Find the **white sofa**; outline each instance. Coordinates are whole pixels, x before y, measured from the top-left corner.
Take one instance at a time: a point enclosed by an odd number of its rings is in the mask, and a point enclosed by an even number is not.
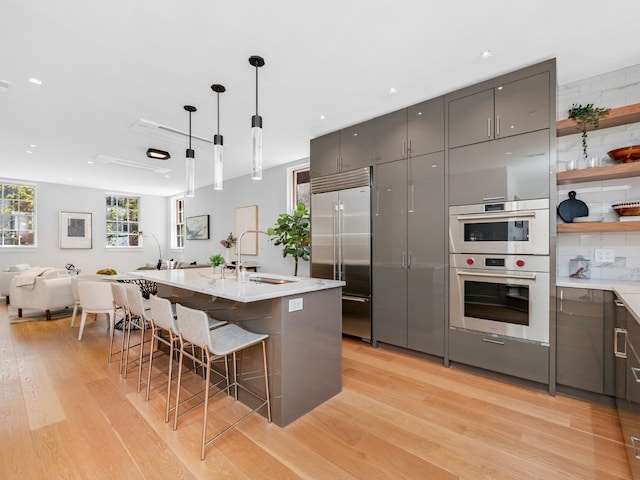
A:
[[[47,320],[51,319],[50,310],[73,306],[75,302],[71,284],[71,277],[66,270],[62,270],[50,269],[35,277],[32,285],[18,286],[16,281],[19,277],[15,276],[11,279],[10,286],[10,293],[11,305],[18,309],[18,316],[21,317],[23,309],[33,309],[45,311]]]
[[[30,268],[29,264],[23,263],[25,264],[18,264],[10,266],[4,269],[0,274],[0,296],[4,296],[6,299],[6,303],[9,304],[10,302],[10,283],[12,278]]]

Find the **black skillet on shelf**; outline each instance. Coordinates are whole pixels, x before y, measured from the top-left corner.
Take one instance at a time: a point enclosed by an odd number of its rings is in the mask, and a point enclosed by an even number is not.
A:
[[[589,215],[589,210],[587,205],[583,201],[576,199],[576,191],[571,191],[568,193],[569,199],[561,202],[558,207],[558,214],[563,221],[571,224],[576,217],[585,217]]]

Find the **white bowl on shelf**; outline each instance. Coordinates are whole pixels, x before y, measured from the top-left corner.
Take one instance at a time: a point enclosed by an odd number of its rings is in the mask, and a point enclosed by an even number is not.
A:
[[[584,223],[597,222],[601,222],[604,220],[604,216],[585,216],[583,217],[574,217],[573,222],[576,223]]]

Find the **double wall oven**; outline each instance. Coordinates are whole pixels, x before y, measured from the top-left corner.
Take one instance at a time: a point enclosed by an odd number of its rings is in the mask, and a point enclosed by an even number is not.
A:
[[[547,344],[549,340],[549,285],[550,281],[549,238],[549,203],[547,199],[532,200],[457,206],[450,207],[450,326]]]

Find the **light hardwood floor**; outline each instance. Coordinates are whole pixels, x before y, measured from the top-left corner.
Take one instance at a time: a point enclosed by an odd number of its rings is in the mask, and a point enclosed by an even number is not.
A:
[[[520,387],[438,364],[347,339],[343,340],[343,392],[284,429],[255,415],[207,448],[206,461],[199,461],[200,412],[185,416],[176,432],[163,422],[163,400],[161,390],[153,391],[149,403],[135,389],[135,374],[123,381],[118,372],[118,363],[107,364],[107,334],[104,319],[87,323],[82,342],[77,342],[77,329],[69,328],[70,318],[10,325],[8,308],[0,305],[0,479],[193,479],[197,478],[282,479],[627,479],[631,477],[614,408]],[[241,413],[244,407],[226,398],[211,409],[212,427],[220,426],[229,413]]]

